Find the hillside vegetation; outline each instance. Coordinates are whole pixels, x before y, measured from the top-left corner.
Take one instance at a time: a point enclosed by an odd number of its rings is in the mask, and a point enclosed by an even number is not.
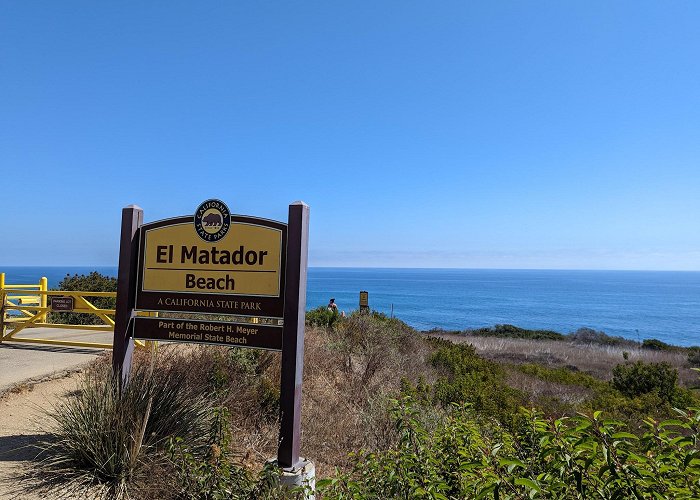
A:
[[[512,338],[496,330],[496,336],[417,332],[402,322],[376,313],[338,317],[321,308],[308,313],[303,390],[302,452],[317,465],[317,499],[457,498],[700,498],[700,457],[698,453],[698,398],[692,386],[696,380],[685,352],[578,343],[540,331],[534,340],[516,329]],[[135,359],[131,392],[126,404],[115,404],[108,358],[92,366],[75,395],[54,410],[55,428],[45,456],[30,475],[32,488],[48,491],[88,492],[110,498],[168,499],[173,498],[298,498],[303,492],[283,491],[275,486],[275,470],[264,463],[276,453],[279,400],[279,355],[263,351],[179,344],[162,346],[157,353],[140,352]],[[575,360],[567,359],[566,349],[574,349]],[[181,415],[178,426],[172,423],[172,415]]]

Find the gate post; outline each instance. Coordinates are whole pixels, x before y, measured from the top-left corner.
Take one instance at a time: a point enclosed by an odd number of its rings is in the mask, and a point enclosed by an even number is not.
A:
[[[39,287],[40,291],[44,292],[48,291],[48,281],[46,277],[42,277],[40,280]],[[40,305],[43,309],[48,307],[48,295],[45,293],[40,294]],[[46,310],[41,317],[41,322],[46,324],[47,320],[47,314]]]
[[[2,343],[5,333],[6,326],[5,325],[5,306],[6,302],[5,287],[5,272],[0,273],[0,299],[3,303],[0,303],[0,343]]]

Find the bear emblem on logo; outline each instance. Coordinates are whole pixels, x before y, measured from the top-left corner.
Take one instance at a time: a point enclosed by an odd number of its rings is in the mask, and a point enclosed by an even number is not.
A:
[[[202,221],[206,224],[203,224],[207,227],[212,226],[220,226],[222,223],[221,215],[219,213],[211,212],[202,218]]]
[[[219,200],[215,199],[211,199],[202,203],[195,212],[194,219],[195,230],[200,238],[208,242],[215,242],[224,238],[230,228],[231,222],[231,214],[226,204]]]

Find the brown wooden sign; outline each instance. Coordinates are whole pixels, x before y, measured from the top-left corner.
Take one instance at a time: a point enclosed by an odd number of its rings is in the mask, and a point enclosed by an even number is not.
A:
[[[74,307],[74,297],[63,297],[55,296],[51,298],[51,311],[57,312],[62,311],[73,311]]]
[[[282,326],[265,324],[221,322],[164,318],[142,317],[136,317],[133,321],[133,333],[135,339],[162,341],[196,343],[254,348],[272,350],[282,350]]]
[[[113,348],[113,368],[122,388],[128,381],[134,346],[134,338],[178,342],[188,342],[281,350],[280,413],[280,431],[277,463],[284,468],[295,468],[300,462],[301,389],[302,385],[309,225],[309,207],[301,201],[289,205],[288,224],[250,216],[232,215],[221,200],[207,200],[196,209],[194,216],[185,216],[143,224],[143,210],[134,204],[123,209],[119,258],[118,285]],[[227,321],[167,318],[167,312],[223,315],[248,317],[250,321],[231,319]],[[138,311],[153,311],[165,313],[160,317],[137,316]]]

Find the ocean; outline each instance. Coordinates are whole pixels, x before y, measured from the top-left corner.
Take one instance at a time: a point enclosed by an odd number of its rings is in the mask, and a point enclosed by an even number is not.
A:
[[[332,296],[341,310],[348,312],[358,308],[359,291],[368,290],[370,308],[398,317],[413,327],[424,330],[435,328],[459,330],[507,323],[527,328],[551,329],[565,334],[586,327],[635,340],[654,338],[676,345],[700,345],[700,272],[604,271],[432,269],[319,268],[309,268],[307,309],[325,305]],[[7,267],[0,267],[7,276],[7,283],[36,283],[41,276],[47,276],[50,287],[56,287],[65,274],[86,273],[94,270],[112,276],[116,275],[116,267]]]

